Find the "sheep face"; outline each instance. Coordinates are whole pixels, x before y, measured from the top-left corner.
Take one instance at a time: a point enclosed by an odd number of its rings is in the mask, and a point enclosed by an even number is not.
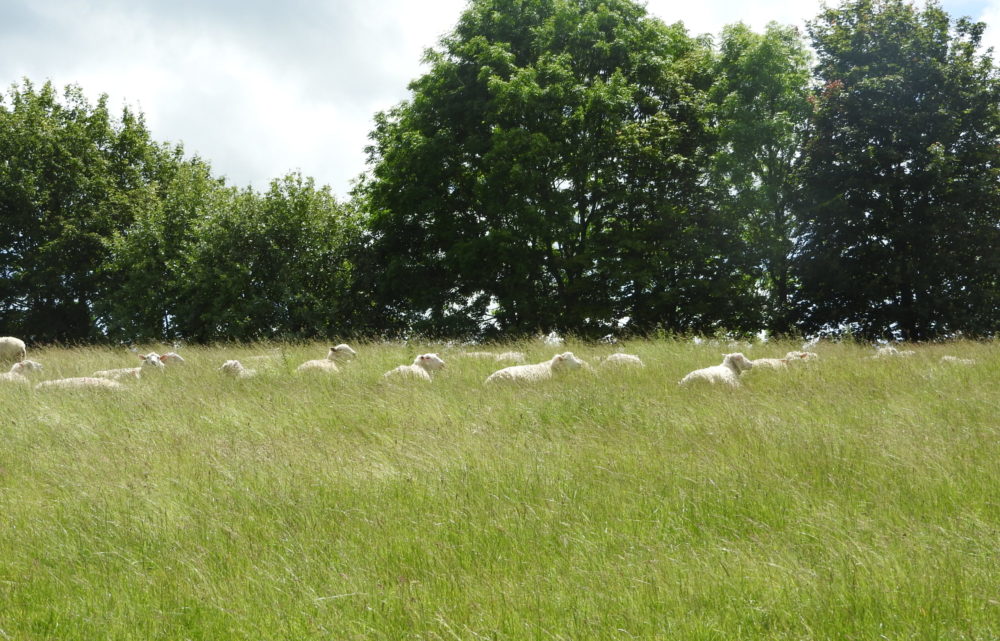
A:
[[[555,355],[551,361],[553,371],[554,370],[564,370],[578,369],[586,366],[586,364],[575,356],[571,351]]]
[[[142,361],[141,367],[145,370],[159,370],[161,371],[166,368],[161,359],[160,355],[154,352],[144,355],[140,355],[139,357]]]
[[[435,353],[428,353],[417,356],[414,361],[414,364],[419,366],[426,370],[433,371],[441,370],[445,368],[445,362]]]
[[[9,372],[23,374],[35,371],[39,371],[43,369],[42,364],[36,361],[30,360],[26,360],[13,364]]]
[[[352,348],[345,344],[341,344],[329,348],[329,352],[327,356],[327,360],[349,360],[355,358],[357,354]]]
[[[723,364],[729,367],[735,371],[740,372],[752,369],[753,363],[741,353],[724,354]]]

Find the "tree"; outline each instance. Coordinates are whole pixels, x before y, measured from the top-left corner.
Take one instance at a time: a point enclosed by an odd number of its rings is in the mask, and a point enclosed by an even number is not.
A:
[[[49,82],[38,91],[26,80],[20,88],[14,87],[8,94],[9,107],[0,104],[0,273],[0,332],[20,335],[32,341],[94,339],[101,333],[94,319],[93,303],[102,293],[101,265],[107,255],[106,239],[130,225],[137,211],[147,209],[155,199],[145,175],[154,150],[142,118],[125,109],[119,120],[111,120],[105,95],[91,106],[78,87],[67,87],[61,101]]]
[[[99,325],[111,339],[128,341],[185,339],[176,310],[183,306],[183,300],[191,284],[185,280],[184,270],[197,228],[206,220],[220,215],[232,200],[232,190],[225,187],[224,180],[212,176],[210,167],[200,159],[182,160],[179,148],[165,160],[152,185],[157,196],[147,207],[137,212],[135,219],[126,229],[115,232],[107,243],[109,253],[101,268],[106,278],[107,293],[94,303]]]
[[[712,207],[705,176],[715,140],[705,108],[711,77],[711,51],[707,43],[690,38],[680,25],[666,26],[630,0],[474,0],[439,50],[428,52],[429,72],[411,84],[412,99],[377,117],[368,152],[371,174],[360,187],[371,208],[372,252],[383,267],[376,292],[379,305],[399,324],[442,333],[477,333],[485,327],[521,334],[549,327],[581,332],[604,332],[620,317],[629,316],[637,327],[706,330],[736,325],[745,317],[747,285],[739,253],[740,240],[730,221]]]
[[[351,254],[361,227],[353,210],[338,203],[327,187],[317,188],[312,179],[292,174],[272,181],[269,191],[259,195],[251,189],[219,192],[220,206],[212,206],[194,221],[192,232],[181,253],[177,269],[178,295],[170,312],[178,334],[199,342],[218,340],[247,340],[282,337],[310,337],[353,331],[354,305],[347,292],[354,277]]]
[[[711,92],[720,141],[713,161],[713,178],[718,206],[732,218],[741,221],[749,272],[756,274],[756,289],[766,294],[763,323],[774,333],[784,333],[791,330],[792,317],[790,304],[794,286],[791,275],[791,262],[797,230],[793,209],[800,190],[797,172],[810,109],[810,56],[796,28],[770,23],[760,35],[741,23],[726,27],[722,33]]]
[[[896,334],[909,339],[926,339],[959,331],[977,334],[996,332],[1000,323],[1000,257],[996,252],[1000,227],[1000,84],[991,58],[979,52],[984,25],[963,19],[954,21],[933,1],[921,10],[902,0],[853,0],[825,11],[808,27],[819,59],[817,72],[823,88],[816,94],[803,163],[802,250],[795,267],[801,282],[800,301],[806,330],[848,323],[868,337]]]

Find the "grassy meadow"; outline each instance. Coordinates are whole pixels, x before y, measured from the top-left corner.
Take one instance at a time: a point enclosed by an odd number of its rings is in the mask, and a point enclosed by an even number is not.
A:
[[[818,344],[819,361],[780,371],[750,370],[739,389],[676,385],[687,371],[719,363],[724,351],[742,351],[752,358],[782,355],[800,344],[770,343],[734,348],[705,341],[631,341],[617,348],[643,357],[646,369],[578,372],[533,386],[484,388],[482,381],[498,364],[460,357],[461,349],[432,344],[355,344],[359,357],[336,375],[293,373],[302,361],[325,356],[326,344],[186,347],[187,363],[131,384],[125,393],[57,391],[0,383],[0,640],[270,639],[561,639],[1000,639],[1000,344],[965,342],[919,346],[913,358],[867,360],[873,349],[849,343]],[[138,364],[121,348],[28,349],[46,368],[40,380]],[[380,374],[424,351],[437,351],[449,365],[433,382],[386,383]],[[256,378],[234,381],[216,371],[230,357],[260,370]],[[557,351],[535,341],[485,347],[524,350],[534,363]],[[586,360],[615,351],[612,347],[570,341],[567,348]],[[940,364],[943,353],[977,359],[973,366]]]

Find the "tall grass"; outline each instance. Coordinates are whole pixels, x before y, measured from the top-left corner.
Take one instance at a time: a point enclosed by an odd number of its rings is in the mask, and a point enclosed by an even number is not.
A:
[[[675,341],[639,341],[623,346],[649,364],[644,370],[570,375],[535,386],[484,388],[481,381],[497,367],[438,345],[358,344],[359,358],[337,375],[296,375],[296,364],[325,354],[325,344],[187,348],[187,364],[138,382],[119,395],[0,386],[0,638],[30,639],[997,639],[1000,633],[1000,350],[994,342],[922,346],[911,359],[865,360],[872,351],[850,344],[820,345],[821,360],[784,371],[748,371],[742,389],[676,386],[687,371],[719,362],[726,346]],[[91,348],[36,350],[48,379],[132,364],[135,358],[121,351]],[[439,351],[449,365],[432,384],[384,382],[381,373],[423,351]],[[235,381],[215,371],[223,360],[267,353],[257,378]],[[781,355],[797,345],[772,343],[741,349],[752,357]],[[532,362],[548,359],[555,350],[528,343],[501,346],[527,351]],[[938,364],[944,352],[977,359],[972,367]],[[587,359],[612,348],[572,343],[567,348]]]

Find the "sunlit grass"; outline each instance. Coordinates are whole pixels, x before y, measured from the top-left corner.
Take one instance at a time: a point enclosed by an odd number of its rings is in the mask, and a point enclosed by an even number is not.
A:
[[[911,639],[994,639],[1000,635],[1000,351],[993,342],[920,346],[911,359],[867,360],[872,351],[852,344],[820,344],[821,360],[784,371],[750,371],[740,389],[676,386],[687,371],[720,362],[722,352],[740,349],[752,357],[779,356],[798,344],[719,345],[674,341],[635,341],[621,347],[648,363],[642,371],[571,375],[535,386],[484,388],[482,382],[499,364],[459,357],[460,349],[437,345],[361,344],[358,359],[337,375],[295,375],[295,365],[326,353],[326,344],[185,348],[187,364],[132,384],[126,393],[36,392],[13,385],[0,386],[0,637],[15,639]],[[48,379],[134,364],[135,356],[123,350],[88,348],[35,350]],[[449,365],[432,383],[386,383],[380,374],[424,351],[438,351]],[[253,380],[229,380],[215,369],[232,357],[260,370]],[[531,362],[547,359],[556,351],[537,342],[496,346],[527,351]],[[614,348],[571,342],[567,348],[586,359]],[[977,359],[972,367],[937,363],[945,353]]]

